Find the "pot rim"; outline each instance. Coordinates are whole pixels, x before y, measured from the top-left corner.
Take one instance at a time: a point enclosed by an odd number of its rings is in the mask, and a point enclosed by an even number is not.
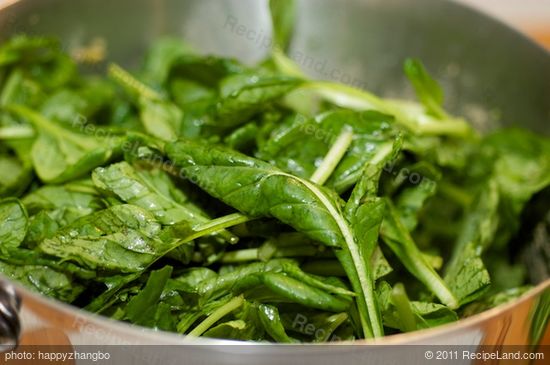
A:
[[[7,278],[5,280],[12,284],[22,299],[22,305],[24,309],[26,305],[39,307],[43,310],[47,309],[65,315],[75,323],[79,318],[96,327],[100,330],[105,329],[115,332],[119,335],[127,334],[145,340],[149,339],[154,340],[154,345],[241,345],[251,345],[288,346],[288,344],[252,342],[204,338],[191,338],[185,335],[164,331],[160,331],[105,317],[74,306],[34,292]],[[349,345],[408,345],[415,344],[419,341],[462,330],[472,327],[476,327],[483,323],[500,316],[529,301],[534,300],[547,290],[550,290],[550,279],[547,279],[517,298],[509,302],[460,320],[435,327],[405,333],[390,335],[375,339],[363,339],[352,341],[331,342],[312,345],[330,345],[334,346]],[[64,329],[77,330],[76,326]],[[297,344],[298,347],[309,344]]]

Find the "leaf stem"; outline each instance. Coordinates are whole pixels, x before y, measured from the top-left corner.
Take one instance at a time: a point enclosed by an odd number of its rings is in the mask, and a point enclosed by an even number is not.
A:
[[[459,302],[440,276],[430,265],[425,259],[407,230],[403,225],[392,203],[388,200],[385,201],[388,208],[388,213],[381,226],[381,236],[383,240],[402,262],[406,268],[411,273],[432,291],[435,296],[439,298],[441,302],[450,308],[455,309],[459,306]]]
[[[205,232],[212,233],[216,233],[220,231],[224,228],[228,228],[234,225],[241,224],[251,220],[251,218],[240,213],[235,213],[211,220],[205,223],[201,223],[194,226],[193,229],[202,235]]]
[[[311,81],[304,84],[299,90],[312,90],[325,99],[341,107],[349,108],[357,111],[374,110],[394,116],[397,122],[410,131],[415,134],[422,135],[446,135],[464,138],[476,136],[476,134],[470,125],[465,121],[460,118],[449,117],[441,120],[426,114],[422,106],[416,103],[406,101],[386,99],[382,99],[366,91],[350,86],[327,81]]]
[[[204,320],[195,327],[188,335],[192,337],[197,337],[201,335],[209,329],[213,325],[219,320],[225,316],[238,308],[244,304],[244,297],[241,295],[232,299],[227,303],[217,309],[210,315]]]
[[[35,132],[34,129],[28,126],[21,125],[19,126],[11,126],[0,128],[0,139],[5,140],[30,138],[35,136]]]
[[[274,252],[268,257],[263,257],[261,248],[255,248],[245,249],[227,252],[220,258],[220,263],[231,264],[253,261],[267,261],[268,259],[275,258],[302,257],[315,257],[319,256],[324,257],[331,253],[330,251],[322,252],[316,247],[309,245],[305,245],[301,246],[287,247],[276,248]]]
[[[159,93],[135,78],[132,74],[125,70],[117,64],[113,63],[109,65],[108,72],[111,77],[118,82],[124,87],[138,95],[151,100],[161,99],[162,97]]]
[[[410,302],[404,287],[402,283],[398,283],[393,287],[391,295],[392,301],[396,308],[400,319],[403,326],[402,330],[406,332],[411,332],[417,330],[417,325],[415,316],[412,310]]]
[[[94,136],[89,136],[75,133],[64,128],[51,121],[42,115],[26,106],[19,104],[11,104],[5,107],[6,110],[26,120],[37,129],[45,132],[61,140],[67,140],[80,147],[92,150],[97,148],[100,146]]]
[[[209,235],[221,232],[225,229],[251,220],[252,218],[246,216],[239,213],[235,213],[214,219],[208,222],[195,225],[192,229],[194,232],[185,237],[181,238],[178,242],[160,255],[153,262],[153,263],[170,252],[184,244],[198,238]]]
[[[342,248],[348,251],[356,273],[362,298],[358,300],[364,300],[367,309],[367,313],[371,326],[369,327],[366,319],[362,316],[363,331],[367,334],[376,337],[383,337],[383,327],[379,317],[374,289],[374,284],[370,274],[369,268],[367,268],[366,261],[361,255],[361,251],[348,224],[341,215],[339,211],[316,185],[306,180],[299,179],[300,182],[316,195],[320,201],[334,218],[340,230],[346,246]],[[287,174],[295,179],[297,178]]]
[[[325,157],[310,179],[313,182],[322,185],[327,181],[347,151],[353,140],[353,132],[351,128],[346,125]]]
[[[257,248],[252,248],[248,249],[245,249],[228,252],[223,255],[220,262],[226,264],[239,263],[258,260],[259,253]]]
[[[9,77],[5,80],[2,92],[0,95],[0,106],[4,106],[7,105],[14,100],[19,87],[23,84],[24,80],[23,79],[23,75],[22,70],[18,69],[13,71]]]
[[[374,95],[366,91],[350,86],[327,81],[312,81],[303,85],[302,89],[309,89],[315,91],[321,96],[334,104],[356,110],[376,110],[385,113],[391,114],[390,108],[386,105],[385,101]]]

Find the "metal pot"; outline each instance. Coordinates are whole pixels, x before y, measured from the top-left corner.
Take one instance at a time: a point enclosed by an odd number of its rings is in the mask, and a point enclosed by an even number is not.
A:
[[[402,75],[401,64],[406,57],[419,57],[443,84],[451,111],[469,119],[482,130],[494,128],[496,123],[517,124],[550,135],[550,55],[521,35],[492,19],[451,1],[433,0],[342,0],[301,0],[295,39],[290,53],[306,72],[317,78],[326,78],[367,88],[385,96],[410,97],[411,91]],[[360,341],[356,343],[370,345],[348,347],[340,345],[312,346],[201,346],[228,343],[224,341],[204,340],[194,341],[175,334],[161,333],[106,319],[34,294],[14,283],[16,291],[0,294],[0,314],[9,324],[0,328],[6,334],[12,334],[12,345],[18,333],[17,315],[19,303],[22,340],[28,344],[112,345],[117,344],[164,345],[194,345],[153,350],[136,347],[116,352],[125,363],[179,362],[192,363],[307,363],[364,362],[368,359],[389,363],[410,362],[425,363],[424,351],[413,356],[412,347],[404,351],[385,345],[489,345],[494,346],[536,344],[546,332],[546,343],[550,342],[548,328],[548,303],[550,299],[550,279],[544,275],[533,275],[536,287],[518,300],[449,325],[408,334],[391,336],[377,341]],[[59,37],[67,48],[82,46],[99,37],[106,41],[109,59],[130,67],[135,66],[152,41],[164,34],[179,35],[201,50],[253,62],[263,58],[270,46],[270,25],[265,1],[252,0],[78,0],[7,0],[0,5],[0,39],[21,32]],[[13,285],[3,282],[5,289]],[[548,250],[547,240],[542,248]]]

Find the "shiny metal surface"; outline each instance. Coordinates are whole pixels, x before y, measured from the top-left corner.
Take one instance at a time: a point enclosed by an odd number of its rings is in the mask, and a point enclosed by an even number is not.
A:
[[[468,118],[480,129],[495,128],[497,121],[520,125],[550,135],[550,55],[519,34],[499,23],[451,1],[433,0],[301,0],[296,35],[290,54],[308,74],[321,78],[328,78],[366,88],[386,96],[407,97],[412,93],[401,72],[402,61],[408,56],[419,57],[444,85],[449,110]],[[108,59],[130,67],[138,64],[141,56],[155,38],[164,34],[179,35],[202,51],[236,57],[247,62],[258,61],[269,51],[270,27],[265,2],[254,0],[77,0],[10,1],[0,12],[0,38],[19,32],[59,36],[68,49],[84,45],[98,37],[105,39],[108,46]],[[357,351],[363,356],[376,356],[386,350],[377,344],[534,344],[533,333],[545,333],[547,328],[540,329],[541,321],[536,312],[550,295],[550,280],[546,280],[519,300],[450,325],[428,330],[385,338],[376,342],[376,347],[359,347]],[[154,332],[101,318],[37,296],[19,288],[22,299],[23,341],[34,343],[44,338],[35,335],[41,331],[60,332],[71,344],[183,344],[189,341],[177,335]],[[251,346],[250,350],[233,353],[229,349],[201,350],[193,347],[185,355],[193,364],[206,356],[214,363],[222,358],[226,363],[255,364],[261,357],[262,363],[321,363],[354,355],[336,346],[318,348],[296,347],[288,359],[281,360],[286,353],[274,347]],[[172,358],[167,352],[164,364]],[[266,354],[278,355],[270,359]]]
[[[21,324],[19,314],[21,304],[21,300],[14,287],[10,282],[0,279],[0,350],[8,350],[17,346],[21,330]]]

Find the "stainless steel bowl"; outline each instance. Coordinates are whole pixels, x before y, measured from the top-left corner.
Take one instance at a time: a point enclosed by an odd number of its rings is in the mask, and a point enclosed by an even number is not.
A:
[[[290,52],[307,73],[319,78],[328,78],[366,88],[386,96],[410,97],[411,91],[400,71],[403,60],[410,56],[420,58],[443,84],[448,99],[447,106],[452,112],[465,116],[481,129],[494,128],[498,123],[516,124],[550,135],[550,55],[523,36],[500,23],[454,2],[438,0],[300,0],[296,36]],[[253,62],[262,58],[269,49],[271,30],[265,1],[251,0],[78,0],[6,0],[0,6],[0,39],[21,32],[59,36],[68,49],[85,45],[95,38],[103,38],[107,43],[109,60],[131,67],[137,65],[142,54],[157,37],[165,34],[181,36],[202,51],[236,57],[246,62]],[[185,347],[185,363],[313,363],[317,364],[387,359],[397,351],[384,345],[442,344],[487,345],[514,345],[533,344],[534,327],[541,333],[549,333],[535,313],[550,300],[550,280],[546,279],[518,300],[453,324],[427,330],[358,343],[371,345],[349,348],[336,345],[317,347],[242,346],[238,347]],[[21,316],[23,342],[36,344],[64,341],[73,345],[98,344],[218,344],[227,342],[206,340],[193,341],[174,334],[161,333],[105,319],[36,295],[16,285],[22,303]],[[182,353],[170,346],[169,350],[158,351],[151,361],[139,347],[129,352],[133,363],[180,362]],[[402,359],[414,360],[404,353]],[[419,357],[417,363],[424,363],[424,357]]]

